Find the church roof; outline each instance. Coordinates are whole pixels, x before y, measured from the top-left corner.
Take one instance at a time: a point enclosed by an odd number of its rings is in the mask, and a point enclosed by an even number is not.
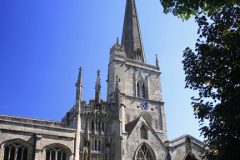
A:
[[[142,54],[144,64],[146,62],[145,59],[144,51],[143,46],[142,39],[141,35],[139,22],[137,12],[135,1],[136,0],[127,0],[126,2],[126,6],[125,13],[123,29],[122,36],[122,40],[121,45],[124,45],[125,47],[126,57],[130,59],[135,59],[135,52],[138,50],[140,50]]]
[[[138,118],[130,122],[125,125],[125,131],[129,134],[130,134],[136,125],[140,118],[139,116]]]

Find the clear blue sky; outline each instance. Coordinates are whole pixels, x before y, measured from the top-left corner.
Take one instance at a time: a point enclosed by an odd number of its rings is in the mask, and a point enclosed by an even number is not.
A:
[[[83,99],[88,101],[89,99],[94,98],[94,89],[97,73],[97,69],[101,69],[102,95],[102,99],[106,100],[106,92],[107,88],[106,83],[110,47],[116,42],[117,36],[121,42],[122,31],[125,7],[126,0],[86,0],[73,0],[69,1],[59,0],[43,0],[39,1],[15,0],[8,0],[6,1],[0,1],[0,82],[0,114],[28,117],[52,120],[60,120],[73,106],[75,102],[75,84],[77,80],[78,73],[78,69],[81,65],[83,69]],[[159,0],[145,1],[147,0],[136,0],[143,42],[147,63],[155,65],[155,54],[158,54],[161,75],[163,99],[165,103],[165,110],[167,123],[168,139],[171,140],[185,134],[189,134],[201,140],[204,138],[200,136],[198,121],[194,119],[193,110],[190,104],[190,98],[194,93],[188,89],[184,89],[185,84],[184,81],[185,77],[182,64],[181,65],[183,50],[187,47],[194,48],[197,37],[197,31],[198,27],[193,18],[188,21],[184,22],[171,14],[165,15]]]

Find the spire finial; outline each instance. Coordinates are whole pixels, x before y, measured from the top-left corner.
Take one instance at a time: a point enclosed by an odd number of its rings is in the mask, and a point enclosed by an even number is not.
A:
[[[159,62],[157,57],[157,53],[156,55],[156,66],[159,67],[159,63],[158,65]]]
[[[96,87],[95,88],[100,91],[101,86],[100,82],[101,84],[100,79],[100,71],[98,68],[97,75]]]
[[[117,44],[119,44],[119,40],[117,36]]]
[[[100,70],[98,68],[97,75],[97,79],[95,87],[95,102],[98,106],[100,104],[101,96],[100,90],[101,90],[100,74]]]
[[[100,75],[100,70],[98,69],[97,74],[98,78]]]
[[[75,85],[82,85],[82,67],[80,65],[79,71],[77,84]]]

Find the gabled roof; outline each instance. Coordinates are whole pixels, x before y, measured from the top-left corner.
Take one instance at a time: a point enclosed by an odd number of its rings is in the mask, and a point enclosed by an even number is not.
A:
[[[130,122],[125,125],[125,131],[129,134],[127,135],[131,134],[132,131],[135,127],[140,118],[139,116],[138,118]]]

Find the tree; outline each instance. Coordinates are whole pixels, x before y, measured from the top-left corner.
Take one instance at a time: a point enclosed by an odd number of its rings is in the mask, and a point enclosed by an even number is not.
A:
[[[196,15],[200,12],[199,11],[207,13],[208,12],[213,12],[221,10],[222,7],[226,4],[230,4],[232,5],[239,4],[239,0],[160,0],[161,3],[164,8],[164,13],[173,13],[173,15],[177,16],[183,19],[183,20],[187,20],[192,16]]]
[[[163,3],[165,13],[171,12],[175,15],[178,15],[180,18],[187,19],[194,14],[199,27],[198,31],[199,37],[197,40],[194,52],[190,48],[186,48],[183,55],[184,59],[182,62],[184,67],[186,87],[198,91],[199,95],[198,97],[192,97],[192,105],[194,109],[195,117],[199,119],[201,133],[204,137],[209,152],[202,156],[208,159],[216,159],[220,160],[231,159],[240,159],[240,76],[240,9],[239,2],[232,0],[214,1],[207,0],[205,1],[185,0],[174,1],[170,0],[161,0],[162,5]],[[207,119],[209,121],[209,125],[204,124]]]

